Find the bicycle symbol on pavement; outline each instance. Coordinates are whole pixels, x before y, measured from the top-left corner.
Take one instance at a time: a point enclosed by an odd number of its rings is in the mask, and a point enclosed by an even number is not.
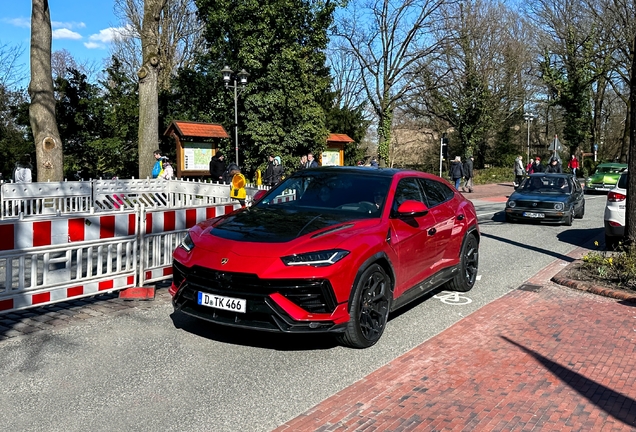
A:
[[[433,297],[439,299],[443,303],[451,305],[465,305],[471,303],[473,300],[463,295],[459,292],[453,292],[443,291]]]

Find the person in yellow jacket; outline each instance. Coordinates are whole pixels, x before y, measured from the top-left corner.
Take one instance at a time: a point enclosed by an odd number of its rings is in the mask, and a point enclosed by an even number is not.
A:
[[[230,198],[238,200],[241,206],[245,207],[246,193],[245,187],[246,185],[246,181],[245,177],[241,174],[240,170],[235,169],[230,172],[230,175],[232,179],[231,183]]]

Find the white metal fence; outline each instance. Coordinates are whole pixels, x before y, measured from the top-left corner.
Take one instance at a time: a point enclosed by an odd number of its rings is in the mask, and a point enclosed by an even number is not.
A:
[[[230,186],[197,182],[146,180],[98,180],[87,182],[38,183],[21,184],[5,183],[0,187],[0,313],[58,302],[155,282],[170,278],[172,274],[172,253],[190,227],[206,219],[228,213],[241,207],[238,202],[229,198]],[[261,187],[248,186],[246,190],[249,201]]]

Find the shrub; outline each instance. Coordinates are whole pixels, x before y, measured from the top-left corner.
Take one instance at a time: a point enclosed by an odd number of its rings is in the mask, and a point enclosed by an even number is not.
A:
[[[621,244],[617,252],[599,251],[592,251],[586,254],[583,258],[583,268],[593,277],[598,279],[602,282],[617,284],[625,288],[636,291],[636,243],[628,246]],[[594,243],[598,247],[598,241]]]

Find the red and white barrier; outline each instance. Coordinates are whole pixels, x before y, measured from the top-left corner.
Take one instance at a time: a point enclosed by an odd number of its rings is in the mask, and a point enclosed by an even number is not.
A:
[[[114,277],[110,276],[106,280],[89,282],[81,285],[76,285],[51,289],[46,289],[35,292],[20,293],[8,296],[0,296],[0,313],[23,309],[66,301],[70,300],[119,290],[135,286],[135,278],[133,274],[126,276]]]
[[[172,253],[182,240],[188,229],[200,222],[229,213],[242,207],[238,202],[231,204],[222,204],[185,209],[173,210],[142,210],[142,220],[145,219],[145,223],[141,230],[140,239],[140,258],[141,266],[139,274],[139,283],[142,285],[170,278],[172,274]]]
[[[19,250],[93,240],[104,240],[118,237],[135,235],[137,231],[137,214],[132,212],[113,214],[97,214],[84,217],[62,217],[45,220],[16,220],[0,222],[0,251]]]
[[[96,295],[105,292],[127,289],[170,278],[172,274],[172,254],[189,228],[202,221],[229,213],[240,208],[241,204],[237,202],[178,209],[146,209],[141,207],[131,210],[51,216],[50,220],[42,217],[0,221],[0,313]]]

